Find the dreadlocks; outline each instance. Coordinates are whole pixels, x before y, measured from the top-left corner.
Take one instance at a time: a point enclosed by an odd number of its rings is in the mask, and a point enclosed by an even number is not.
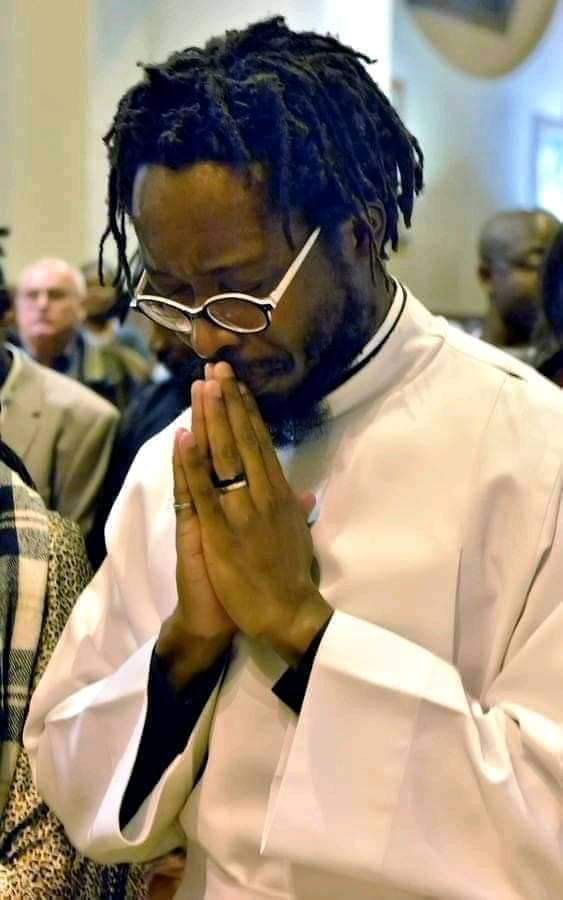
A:
[[[378,200],[386,212],[386,230],[383,242],[397,248],[399,214],[409,227],[415,194],[422,189],[423,156],[419,146],[361,63],[370,59],[329,36],[291,31],[279,16],[210,41],[203,50],[191,47],[170,56],[164,64],[142,66],[145,78],[123,95],[106,141],[110,165],[107,227],[100,243],[100,279],[104,242],[112,234],[118,248],[117,282],[122,274],[130,287],[131,280],[126,251],[126,216],[131,213],[134,178],[141,165],[159,164],[175,169],[200,161],[214,161],[244,167],[257,161],[268,170],[271,203],[281,214],[287,238],[292,247],[290,213],[293,207],[301,210],[312,226],[332,227],[351,215],[362,221],[370,240],[372,263],[376,251],[369,206]]]

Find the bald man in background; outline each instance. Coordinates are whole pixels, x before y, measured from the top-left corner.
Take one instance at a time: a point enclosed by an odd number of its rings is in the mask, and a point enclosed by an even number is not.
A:
[[[28,354],[42,364],[79,381],[121,409],[125,408],[137,386],[148,380],[151,365],[135,353],[135,366],[130,365],[129,356],[114,344],[105,344],[91,340],[82,327],[86,313],[87,284],[83,273],[64,260],[56,258],[43,258],[28,266],[21,274],[16,293],[15,307],[19,341]]]
[[[550,213],[542,210],[512,210],[498,213],[485,224],[481,232],[479,242],[479,278],[488,296],[489,307],[485,322],[484,339],[504,349],[525,362],[533,363],[535,355],[534,337],[541,312],[541,271],[545,256],[559,228],[559,220]]]
[[[0,394],[2,438],[23,460],[46,506],[77,522],[85,535],[90,531],[100,487],[107,468],[119,418],[115,407],[82,385],[30,358],[28,354],[6,340],[6,331],[10,313],[11,301],[8,291],[2,288],[3,281],[0,268]],[[64,345],[62,335],[71,333],[71,324],[78,316],[72,296],[65,297],[63,285],[68,285],[70,294],[73,280],[60,268],[61,281],[57,289],[54,280],[48,292],[49,299],[41,295],[37,302],[38,311],[35,317],[27,307],[22,310],[27,332],[33,337],[33,346],[42,359],[49,360],[49,353],[61,352]],[[31,278],[28,283],[30,290],[34,283]]]

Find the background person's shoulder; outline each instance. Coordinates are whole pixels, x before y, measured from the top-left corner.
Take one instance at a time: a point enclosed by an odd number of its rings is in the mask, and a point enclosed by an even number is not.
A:
[[[35,377],[43,383],[45,398],[48,403],[62,408],[71,407],[75,410],[83,410],[86,414],[105,419],[118,421],[119,412],[115,406],[88,387],[82,384],[76,380],[42,365],[28,358],[27,364],[33,367]]]

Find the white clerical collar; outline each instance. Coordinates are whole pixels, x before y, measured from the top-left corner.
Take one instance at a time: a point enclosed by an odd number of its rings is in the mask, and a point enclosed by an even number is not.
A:
[[[383,321],[375,333],[352,363],[349,370],[348,377],[352,377],[369,359],[373,355],[379,351],[384,345],[396,326],[405,308],[407,297],[406,290],[400,283],[393,279],[395,286],[394,296],[389,309]]]
[[[444,320],[434,316],[402,285],[396,281],[397,288],[390,308],[383,322],[352,365],[345,381],[328,395],[326,399],[331,419],[340,416],[364,401],[383,395],[408,376],[410,370],[418,370],[430,360],[442,344],[447,326]]]

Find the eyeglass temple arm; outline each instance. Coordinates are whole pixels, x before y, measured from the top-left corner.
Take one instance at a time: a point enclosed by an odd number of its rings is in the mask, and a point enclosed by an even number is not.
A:
[[[321,229],[318,226],[312,233],[278,285],[272,292],[270,298],[276,305],[289,287],[303,263],[310,250],[320,234]]]

